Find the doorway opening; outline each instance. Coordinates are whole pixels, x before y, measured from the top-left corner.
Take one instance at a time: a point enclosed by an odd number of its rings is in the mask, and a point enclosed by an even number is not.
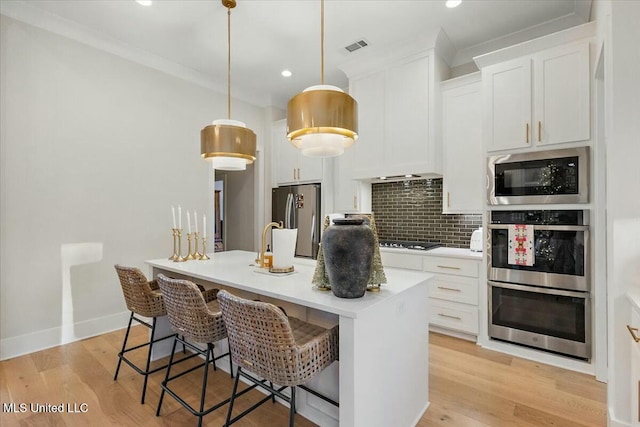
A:
[[[220,252],[225,250],[224,239],[226,235],[224,217],[224,198],[225,176],[217,176],[215,181],[214,190],[214,252]]]

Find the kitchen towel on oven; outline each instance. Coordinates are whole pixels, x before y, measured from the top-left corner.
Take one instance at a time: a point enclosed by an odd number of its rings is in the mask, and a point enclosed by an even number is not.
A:
[[[508,264],[512,265],[533,266],[535,261],[533,245],[534,239],[534,233],[533,226],[529,225],[516,224],[508,226]]]

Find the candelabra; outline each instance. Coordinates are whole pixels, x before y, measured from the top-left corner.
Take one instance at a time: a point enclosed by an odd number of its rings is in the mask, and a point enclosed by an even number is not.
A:
[[[181,243],[182,229],[174,228],[172,229],[174,242],[173,255],[169,259],[175,262],[183,262],[187,260],[181,255]]]
[[[193,259],[199,260],[201,259],[201,255],[199,252],[198,241],[199,243],[199,234],[197,231],[193,233],[194,245]]]
[[[203,236],[202,239],[202,253],[198,259],[203,260],[208,260],[211,258],[207,256],[207,252],[206,247],[207,238]]]
[[[187,255],[185,258],[185,260],[191,260],[195,259],[192,253],[192,241],[193,233],[187,233],[188,249]]]
[[[173,254],[167,259],[174,261],[176,261],[178,257],[177,250],[178,243],[177,242],[178,238],[177,235],[178,229],[174,228],[172,228],[173,246]]]

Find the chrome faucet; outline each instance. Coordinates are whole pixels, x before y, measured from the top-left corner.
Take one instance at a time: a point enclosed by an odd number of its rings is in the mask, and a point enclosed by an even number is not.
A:
[[[260,251],[258,257],[255,261],[261,268],[265,268],[264,258],[266,242],[266,235],[267,231],[271,229],[272,227],[282,229],[283,227],[283,221],[278,222],[272,222],[267,224],[264,228],[262,234],[261,244]]]

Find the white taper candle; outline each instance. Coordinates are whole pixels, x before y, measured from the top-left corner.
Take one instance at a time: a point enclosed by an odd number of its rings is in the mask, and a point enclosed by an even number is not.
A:
[[[179,219],[178,225],[178,227],[181,231],[182,227],[182,218],[181,207],[179,204],[178,209],[178,221]]]
[[[194,210],[194,216],[193,214],[194,219],[195,233],[198,233],[198,226],[197,211]]]
[[[206,216],[206,215],[203,215],[203,238],[205,238],[206,240],[207,234]]]
[[[175,212],[175,208],[172,204],[171,210],[172,210],[173,227],[175,230],[176,226],[176,219]]]
[[[191,223],[190,214],[188,210],[186,213],[187,218],[188,232],[189,233],[191,233]]]

